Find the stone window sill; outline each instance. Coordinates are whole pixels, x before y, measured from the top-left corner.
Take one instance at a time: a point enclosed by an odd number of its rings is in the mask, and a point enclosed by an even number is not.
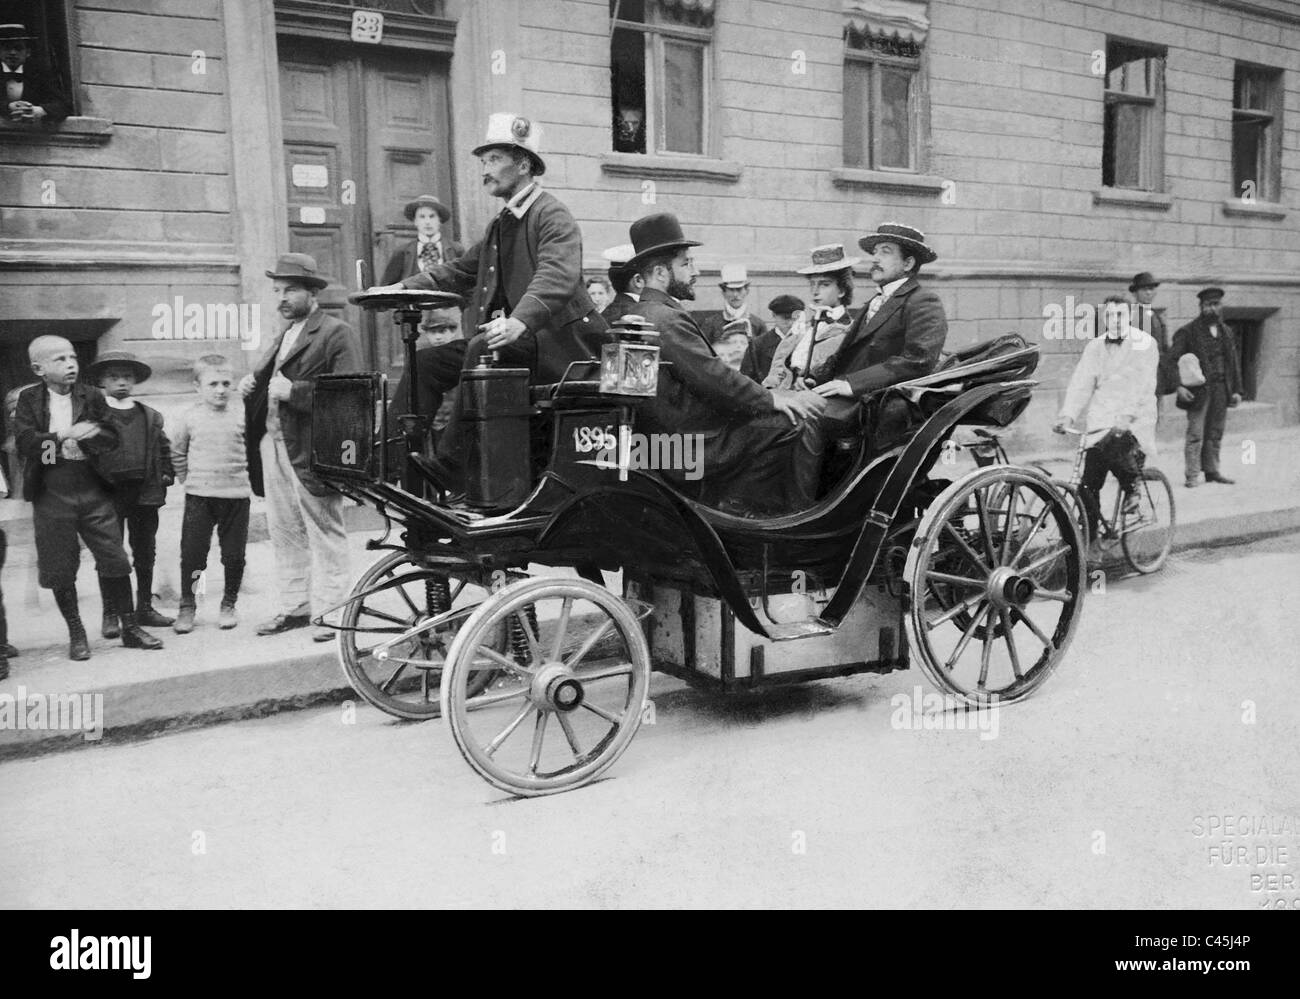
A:
[[[630,176],[644,178],[699,180],[722,183],[737,183],[743,170],[738,162],[695,156],[608,152],[600,156],[600,165],[603,173],[616,176]]]
[[[1112,205],[1150,209],[1160,211],[1167,211],[1172,207],[1173,196],[1167,193],[1108,187],[1103,187],[1093,191],[1093,204],[1098,205]]]
[[[900,191],[925,194],[938,194],[943,192],[946,181],[939,176],[842,167],[831,170],[832,183],[839,188],[859,188]]]
[[[1287,214],[1287,207],[1281,203],[1269,202],[1248,202],[1237,199],[1227,199],[1222,204],[1223,214],[1230,216],[1250,217],[1271,220],[1280,220],[1285,218]]]
[[[80,146],[93,146],[106,144],[110,139],[113,129],[112,122],[102,118],[77,116],[68,118],[58,125],[24,124],[0,121],[0,142],[20,142],[49,145]]]

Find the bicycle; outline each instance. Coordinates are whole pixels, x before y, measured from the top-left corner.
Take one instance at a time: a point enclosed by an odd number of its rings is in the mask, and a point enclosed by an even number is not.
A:
[[[1119,546],[1127,563],[1136,573],[1149,574],[1159,571],[1165,563],[1172,547],[1176,519],[1173,489],[1167,477],[1158,469],[1147,467],[1131,491],[1136,501],[1128,504],[1122,490],[1116,490],[1109,517],[1102,515],[1100,497],[1097,501],[1097,543],[1104,550]],[[1080,488],[1090,432],[1071,428],[1062,428],[1065,433],[1076,436],[1078,440],[1072,471],[1069,480],[1051,479],[1078,520],[1085,542],[1092,542],[1088,528],[1084,494]]]

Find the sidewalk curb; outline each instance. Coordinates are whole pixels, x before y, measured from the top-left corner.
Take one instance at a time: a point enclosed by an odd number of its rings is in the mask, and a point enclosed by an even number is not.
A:
[[[326,650],[291,655],[281,660],[115,685],[84,692],[103,695],[103,737],[87,741],[81,732],[0,729],[0,763],[88,746],[124,743],[223,723],[267,717],[282,712],[353,700],[362,704],[361,698],[346,684],[333,644]],[[1237,517],[1214,517],[1179,526],[1173,553],[1233,546],[1300,531],[1300,506]]]

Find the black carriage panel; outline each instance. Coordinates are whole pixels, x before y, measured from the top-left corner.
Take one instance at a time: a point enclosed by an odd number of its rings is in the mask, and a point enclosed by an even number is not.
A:
[[[387,379],[382,373],[322,375],[316,379],[313,393],[311,470],[325,481],[383,483],[385,476],[384,426],[387,407]]]

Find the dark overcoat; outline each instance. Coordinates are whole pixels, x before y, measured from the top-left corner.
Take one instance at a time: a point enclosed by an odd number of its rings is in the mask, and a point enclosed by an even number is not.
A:
[[[1172,379],[1176,389],[1179,383],[1177,375],[1178,361],[1184,353],[1191,353],[1198,357],[1202,371],[1208,379],[1210,372],[1210,354],[1214,338],[1210,331],[1210,324],[1204,316],[1199,317],[1177,330],[1164,360],[1167,373],[1165,381]],[[1216,324],[1223,339],[1221,349],[1223,357],[1224,377],[1228,396],[1242,393],[1242,381],[1235,335],[1228,325],[1219,319]]]

